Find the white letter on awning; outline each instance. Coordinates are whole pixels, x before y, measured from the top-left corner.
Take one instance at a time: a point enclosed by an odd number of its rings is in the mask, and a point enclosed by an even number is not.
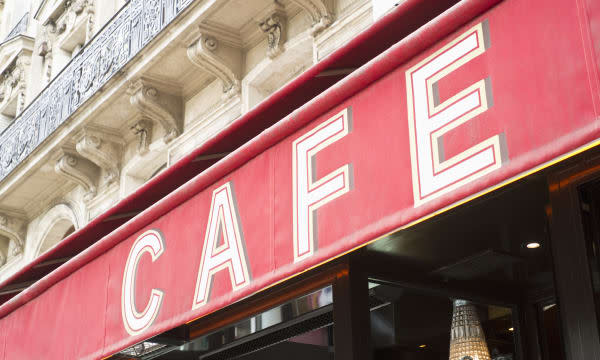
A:
[[[493,136],[449,158],[444,155],[443,136],[454,129],[488,110],[492,103],[491,82],[488,78],[481,80],[441,103],[438,94],[438,82],[443,78],[485,52],[489,44],[487,23],[483,22],[468,30],[450,43],[414,66],[406,72],[408,113],[414,201],[415,207],[485,175],[501,167],[506,150],[502,134]]]
[[[230,182],[213,191],[209,219],[202,252],[202,256],[196,286],[193,307],[195,309],[206,304],[209,300],[214,274],[227,268],[233,291],[238,290],[250,283],[250,275],[247,263],[243,237],[239,223],[237,209]]]
[[[293,146],[293,234],[294,256],[295,263],[313,255],[316,247],[316,231],[317,227],[316,214],[317,209],[344,194],[350,190],[351,175],[350,164],[347,164],[316,181],[316,164],[315,155],[323,149],[344,137],[349,133],[351,123],[350,119],[351,113],[347,108],[294,141]]]
[[[150,299],[145,309],[141,312],[137,311],[135,303],[135,283],[138,264],[141,258],[146,252],[150,254],[153,262],[164,252],[165,247],[164,240],[161,233],[156,230],[148,230],[137,238],[133,245],[127,260],[122,287],[122,296],[121,301],[122,315],[125,327],[128,333],[132,335],[138,334],[144,331],[152,324],[159,312],[164,294],[161,290],[152,289]]]

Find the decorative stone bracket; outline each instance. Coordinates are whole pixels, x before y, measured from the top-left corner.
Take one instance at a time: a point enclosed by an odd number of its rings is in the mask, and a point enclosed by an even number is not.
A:
[[[267,34],[268,49],[267,52],[268,57],[272,59],[283,52],[283,44],[285,41],[285,35],[284,30],[286,17],[284,11],[278,11],[273,13],[259,23],[259,26],[262,31]]]
[[[188,47],[187,53],[190,60],[196,65],[221,80],[223,87],[223,92],[226,98],[229,98],[240,93],[241,86],[238,76],[232,67],[222,58],[217,55],[216,51],[218,47],[218,40],[213,36],[205,34],[201,34],[198,40]]]
[[[301,7],[310,17],[312,21],[312,25],[311,32],[312,36],[315,36],[330,25],[333,21],[333,17],[329,9],[325,0],[291,0],[295,3]]]
[[[109,135],[101,132],[97,130],[93,130],[86,128],[79,134],[77,143],[76,144],[76,150],[81,156],[91,161],[104,171],[104,176],[107,183],[109,184],[119,179],[119,150],[120,145],[109,139]]]
[[[8,250],[7,254],[0,253],[0,266],[4,264],[7,260],[22,253],[24,248],[24,243],[26,236],[26,221],[23,219],[1,213],[0,214],[0,235],[2,235],[9,239]]]
[[[61,156],[58,159],[55,165],[55,170],[58,174],[63,176],[67,179],[81,186],[86,193],[84,197],[85,200],[90,200],[97,192],[97,187],[95,179],[97,178],[97,169],[90,161],[68,152],[63,152]]]
[[[152,120],[152,121],[161,125],[165,132],[164,140],[166,144],[181,134],[175,114],[171,110],[159,102],[159,92],[156,88],[152,86],[144,79],[138,79],[130,84],[128,91],[131,104],[139,110],[143,118]],[[150,141],[151,137],[144,135],[144,143]]]

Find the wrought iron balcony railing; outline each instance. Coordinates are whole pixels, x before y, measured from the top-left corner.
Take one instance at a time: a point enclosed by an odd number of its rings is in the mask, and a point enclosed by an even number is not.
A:
[[[18,36],[26,33],[28,24],[29,14],[30,13],[26,13],[19,21],[6,37],[2,43],[4,43]]]
[[[164,28],[194,0],[130,0],[119,12],[80,52],[0,135],[0,181],[4,178],[87,100],[92,96]]]

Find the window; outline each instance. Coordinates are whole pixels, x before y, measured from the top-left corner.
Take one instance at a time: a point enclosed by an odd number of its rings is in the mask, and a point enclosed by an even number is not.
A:
[[[201,336],[177,346],[169,345],[173,341],[162,335],[131,347],[114,356],[115,359],[207,359],[228,359],[233,358],[245,360],[258,359],[277,359],[284,358],[288,360],[308,358],[312,360],[333,359],[333,341],[332,286],[326,286],[233,324]]]

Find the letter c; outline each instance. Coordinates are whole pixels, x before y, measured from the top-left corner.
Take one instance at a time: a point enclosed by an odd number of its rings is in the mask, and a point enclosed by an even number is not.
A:
[[[164,239],[161,233],[156,230],[148,230],[137,238],[132,247],[126,263],[123,279],[122,288],[121,304],[123,321],[125,328],[130,335],[136,335],[146,330],[154,321],[160,310],[164,293],[157,289],[152,289],[148,304],[142,312],[137,311],[135,303],[135,284],[138,264],[141,258],[146,252],[150,254],[153,262],[164,253],[165,246]]]

